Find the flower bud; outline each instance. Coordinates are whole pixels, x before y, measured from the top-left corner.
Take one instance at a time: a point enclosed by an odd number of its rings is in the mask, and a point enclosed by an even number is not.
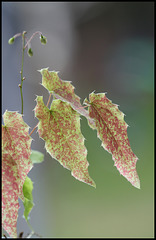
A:
[[[33,52],[31,48],[29,48],[27,53],[28,53],[29,58],[30,57],[33,56]]]
[[[12,39],[11,37],[8,41],[8,44],[13,44],[15,39],[13,36]]]
[[[47,42],[47,38],[41,34],[40,37],[40,39],[41,43],[45,45]]]

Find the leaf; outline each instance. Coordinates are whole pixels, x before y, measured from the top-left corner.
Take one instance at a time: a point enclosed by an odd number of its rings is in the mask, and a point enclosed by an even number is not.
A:
[[[34,150],[32,150],[31,153],[30,158],[33,164],[36,163],[41,163],[44,159],[44,154],[38,151]]]
[[[84,138],[80,130],[80,117],[78,113],[74,110],[72,108],[69,103],[64,102],[60,100],[53,100],[50,110],[45,106],[43,101],[43,97],[37,95],[37,104],[35,108],[35,116],[39,119],[38,130],[39,135],[45,142],[45,147],[48,153],[67,169],[71,170],[72,175],[77,179],[81,181],[91,185],[95,187],[95,183],[90,177],[88,171],[88,167],[89,165],[86,158],[87,154],[87,151],[84,145]]]
[[[140,183],[139,178],[136,171],[136,163],[138,159],[134,154],[131,149],[127,134],[127,125],[124,120],[124,114],[119,110],[117,105],[113,104],[105,95],[105,93],[94,94],[94,92],[89,95],[90,104],[86,98],[83,102],[89,106],[89,116],[94,119],[96,124],[97,130],[97,134],[101,141],[102,141],[102,145],[106,150],[112,154],[112,157],[115,163],[115,165],[119,171],[131,184],[137,188],[140,188]]]
[[[28,216],[30,212],[31,211],[34,204],[33,203],[33,198],[32,193],[33,187],[33,183],[29,177],[27,176],[23,186],[23,191],[24,199],[23,204],[25,209],[24,212],[24,216],[27,222],[28,219]]]
[[[63,101],[70,103],[73,109],[80,113],[82,115],[86,117],[92,126],[92,129],[95,125],[94,120],[89,117],[88,111],[84,109],[80,102],[80,98],[74,93],[74,86],[69,82],[71,81],[64,81],[59,78],[58,73],[59,72],[52,71],[48,71],[48,68],[44,68],[38,71],[42,74],[42,85],[51,93],[53,93],[54,97]]]
[[[16,227],[19,207],[18,198],[24,199],[22,190],[27,174],[31,170],[32,166],[30,159],[31,150],[30,147],[32,139],[30,137],[28,132],[29,128],[27,124],[23,121],[21,113],[5,111],[3,117],[5,126],[2,125],[2,223],[3,227],[8,233],[12,237],[17,237]]]

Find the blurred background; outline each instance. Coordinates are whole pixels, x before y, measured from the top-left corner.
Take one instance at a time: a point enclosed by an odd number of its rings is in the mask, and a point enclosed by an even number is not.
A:
[[[24,75],[26,79],[23,84],[24,104],[24,120],[32,129],[37,124],[38,120],[34,118],[33,110],[36,104],[35,99],[37,95],[42,95],[46,104],[48,97],[48,91],[41,86],[41,75],[37,70],[48,66],[50,71],[59,71],[59,76],[64,80],[70,80],[75,87],[75,93],[81,97],[81,103],[92,91],[101,92],[107,92],[107,96],[114,103],[118,104],[121,111],[125,113],[125,120],[130,127],[128,127],[128,135],[132,149],[139,159],[137,163],[137,170],[141,183],[141,190],[134,188],[124,177],[120,175],[113,163],[112,156],[102,148],[96,132],[89,127],[85,118],[81,116],[81,129],[85,139],[85,145],[88,151],[89,173],[96,183],[96,189],[73,178],[68,170],[64,168],[45,151],[43,139],[39,139],[37,132],[32,133],[32,149],[44,152],[44,162],[34,166],[28,175],[34,183],[33,193],[35,206],[30,214],[30,222],[36,232],[44,237],[65,238],[153,238],[154,232],[154,113],[154,2],[146,2],[2,2],[2,114],[7,110],[21,112],[21,103],[19,87],[22,51],[22,38],[16,38],[14,45],[8,45],[8,39],[17,33],[27,31],[28,38],[36,31],[40,31],[46,36],[48,41],[46,45],[41,45],[38,35],[32,40],[31,45],[34,55],[30,58],[26,53],[24,61]],[[23,205],[21,201],[17,226],[18,233],[24,230],[24,236],[31,231],[22,217],[23,213]]]

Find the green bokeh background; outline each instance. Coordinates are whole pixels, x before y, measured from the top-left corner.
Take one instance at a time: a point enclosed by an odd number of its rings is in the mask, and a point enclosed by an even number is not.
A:
[[[92,91],[101,92],[107,92],[107,97],[114,103],[118,104],[121,111],[125,113],[125,120],[130,127],[128,127],[128,135],[132,149],[138,158],[137,169],[141,184],[140,190],[133,187],[117,170],[110,154],[103,149],[95,131],[89,127],[85,118],[81,116],[81,129],[85,139],[85,145],[88,151],[89,172],[96,184],[96,189],[74,179],[69,171],[65,169],[44,150],[44,141],[38,138],[38,134],[34,133],[33,138],[32,148],[44,153],[45,159],[43,163],[34,166],[29,175],[34,183],[33,196],[35,205],[30,215],[30,222],[36,232],[44,237],[67,238],[154,238],[154,232],[154,55],[153,32],[153,3],[111,3],[69,3],[27,3],[3,3],[2,10],[3,23],[2,28],[3,33],[2,46],[3,69],[2,96],[2,113],[7,109],[13,111],[20,111],[20,96],[18,87],[20,66],[20,39],[13,47],[7,44],[8,39],[16,33],[25,30],[31,33],[41,30],[48,40],[47,45],[42,47],[36,37],[32,44],[34,54],[33,58],[25,57],[25,68],[24,73],[26,77],[24,84],[24,120],[33,128],[37,122],[32,111],[35,106],[35,94],[44,96],[45,104],[48,98],[47,92],[41,85],[41,75],[36,70],[49,66],[49,70],[60,71],[59,76],[65,80],[70,80],[75,87],[76,94],[80,96],[83,101]],[[23,213],[23,208],[21,200],[17,226],[18,232],[22,231],[26,234],[30,231],[22,217]],[[64,13],[69,12],[65,18],[61,18]],[[69,18],[69,22],[64,21]]]

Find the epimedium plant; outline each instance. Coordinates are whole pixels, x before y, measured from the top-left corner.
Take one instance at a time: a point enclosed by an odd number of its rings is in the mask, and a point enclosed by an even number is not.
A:
[[[80,103],[80,97],[75,94],[74,87],[70,81],[61,80],[56,71],[50,71],[46,68],[39,70],[42,76],[42,86],[48,90],[49,94],[49,98],[46,106],[41,95],[36,97],[36,106],[34,110],[35,117],[40,121],[38,123],[29,134],[29,126],[23,121],[23,82],[25,79],[23,72],[24,54],[26,49],[30,58],[33,54],[31,47],[31,41],[35,35],[39,35],[42,44],[46,44],[47,40],[40,32],[36,32],[27,40],[25,30],[23,33],[19,33],[10,38],[8,42],[12,45],[17,37],[22,37],[22,61],[20,75],[21,73],[21,82],[19,85],[21,97],[21,113],[6,110],[3,115],[4,125],[2,125],[2,221],[3,227],[11,237],[17,238],[17,228],[16,230],[19,206],[18,198],[22,200],[24,207],[24,217],[31,230],[31,235],[35,233],[28,220],[30,212],[33,206],[33,197],[32,192],[33,188],[33,184],[31,180],[27,175],[35,163],[43,162],[44,157],[42,153],[31,149],[31,135],[37,127],[39,136],[45,141],[45,150],[64,167],[71,171],[72,176],[78,180],[90,185],[96,187],[94,180],[90,176],[88,171],[87,150],[84,144],[84,138],[81,132],[80,121],[80,114],[87,118],[88,124],[92,129],[97,131],[97,137],[102,141],[102,147],[110,153],[119,172],[136,188],[140,189],[140,183],[136,168],[136,163],[138,159],[131,149],[127,133],[128,126],[124,120],[124,114],[118,109],[118,105],[114,104],[107,98],[105,93],[98,93],[92,92],[89,96],[89,100],[86,98],[83,102],[85,106]],[[50,107],[47,106],[52,98],[52,102]]]

